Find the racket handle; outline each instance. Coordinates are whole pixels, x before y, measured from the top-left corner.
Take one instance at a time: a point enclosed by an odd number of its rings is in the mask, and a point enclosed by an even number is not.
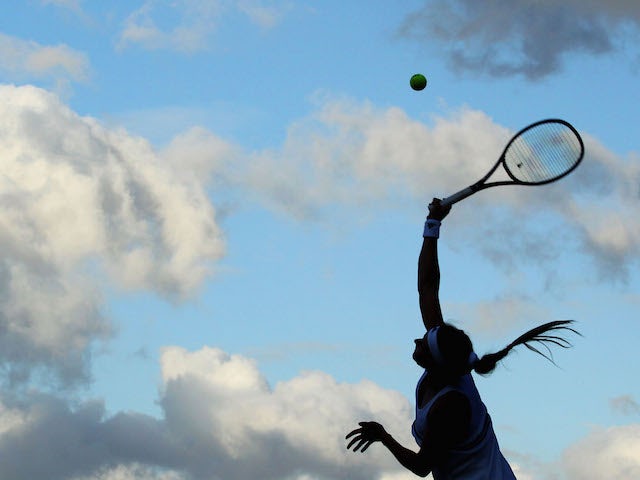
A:
[[[470,187],[468,187],[452,195],[441,200],[441,205],[446,206],[451,205],[473,194],[477,190]]]

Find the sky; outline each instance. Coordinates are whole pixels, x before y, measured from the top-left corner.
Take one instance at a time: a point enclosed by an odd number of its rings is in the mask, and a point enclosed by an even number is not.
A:
[[[419,368],[412,360],[413,339],[423,335],[416,290],[416,268],[427,204],[471,184],[495,162],[513,132],[544,117],[568,119],[581,133],[587,150],[581,167],[552,186],[491,188],[456,204],[440,230],[441,303],[445,320],[468,332],[479,355],[498,350],[529,328],[555,319],[574,319],[582,336],[569,336],[574,348],[553,352],[557,367],[524,348],[512,352],[492,375],[474,378],[492,418],[502,450],[520,480],[640,479],[640,388],[637,384],[640,292],[640,173],[639,4],[621,0],[487,0],[327,1],[264,0],[30,0],[3,4],[0,32],[0,478],[42,480],[404,480],[412,478],[379,443],[362,455],[347,451],[344,436],[362,420],[377,420],[403,444],[417,451],[410,433]],[[419,93],[408,86],[413,73],[424,73],[429,85]]]

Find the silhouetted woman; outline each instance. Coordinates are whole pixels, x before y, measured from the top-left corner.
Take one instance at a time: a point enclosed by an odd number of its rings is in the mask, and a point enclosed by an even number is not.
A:
[[[440,280],[437,250],[440,223],[447,215],[451,207],[443,208],[437,198],[429,206],[429,214],[425,223],[424,238],[418,264],[418,288],[421,313],[427,332],[423,337],[415,340],[414,361],[425,369],[416,387],[416,415],[411,431],[420,449],[417,453],[402,446],[378,422],[359,422],[360,427],[349,433],[346,438],[353,438],[346,448],[364,452],[372,443],[380,441],[402,465],[417,475],[424,477],[432,472],[435,480],[511,480],[516,478],[500,450],[489,414],[477,391],[470,372],[485,374],[491,373],[499,362],[517,345],[523,345],[548,359],[552,359],[532,346],[531,342],[539,342],[550,352],[547,342],[565,348],[571,346],[565,339],[550,333],[559,330],[576,331],[566,326],[573,321],[555,321],[537,327],[524,334],[500,351],[478,358],[474,352],[471,340],[463,331],[443,322],[438,293]]]

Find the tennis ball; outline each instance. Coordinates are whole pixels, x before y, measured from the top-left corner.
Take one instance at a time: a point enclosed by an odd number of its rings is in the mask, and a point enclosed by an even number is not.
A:
[[[421,74],[415,74],[411,77],[410,81],[410,85],[412,89],[418,91],[422,90],[426,87],[427,83],[427,80],[425,76]]]

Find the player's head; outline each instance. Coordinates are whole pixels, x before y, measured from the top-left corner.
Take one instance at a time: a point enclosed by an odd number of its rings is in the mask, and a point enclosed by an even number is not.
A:
[[[417,364],[425,368],[439,372],[448,377],[458,377],[470,372],[476,359],[471,340],[465,332],[447,323],[441,326],[431,329],[420,339],[416,339],[413,357]]]
[[[453,378],[461,376],[473,370],[480,374],[488,374],[494,371],[498,363],[504,358],[518,345],[522,345],[553,362],[550,346],[554,345],[563,348],[569,348],[571,343],[556,333],[560,331],[571,332],[579,335],[578,331],[568,326],[574,322],[571,320],[556,320],[539,326],[527,331],[504,348],[494,353],[485,354],[480,358],[474,353],[472,342],[464,331],[446,323],[438,327],[430,329],[422,339],[417,339],[413,358],[420,366],[434,371],[447,378]],[[545,354],[531,344],[536,343],[545,347],[549,354]]]

